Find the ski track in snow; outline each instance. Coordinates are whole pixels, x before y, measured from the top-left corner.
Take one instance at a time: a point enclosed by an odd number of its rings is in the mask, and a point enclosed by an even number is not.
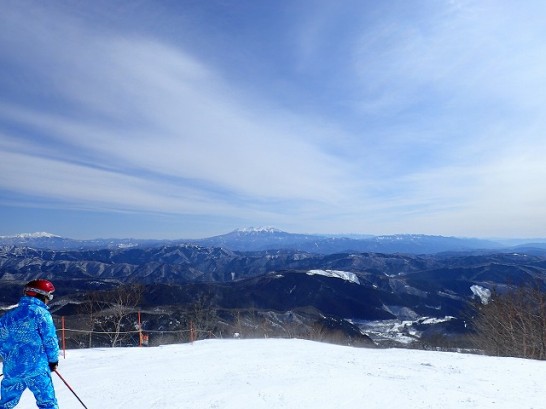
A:
[[[283,409],[334,409],[355,408],[378,409],[394,408],[417,409],[437,408],[448,409],[478,408],[515,409],[544,409],[546,400],[544,386],[546,379],[546,363],[539,361],[439,352],[397,349],[362,349],[294,339],[290,340],[273,339],[241,340],[209,340],[186,344],[144,348],[116,348],[68,350],[65,358],[60,360],[59,371],[80,397],[89,409],[165,409]],[[60,409],[83,408],[58,377],[53,373]],[[35,408],[34,398],[27,389],[17,409]]]

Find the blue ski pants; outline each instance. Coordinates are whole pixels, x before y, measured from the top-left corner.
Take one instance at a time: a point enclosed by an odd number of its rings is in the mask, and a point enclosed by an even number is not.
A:
[[[43,409],[59,409],[55,395],[51,374],[49,372],[45,372],[36,376],[28,378],[6,378],[2,379],[0,390],[1,391],[0,402],[0,409],[12,409],[18,404],[23,392],[27,387],[34,395],[38,408]]]

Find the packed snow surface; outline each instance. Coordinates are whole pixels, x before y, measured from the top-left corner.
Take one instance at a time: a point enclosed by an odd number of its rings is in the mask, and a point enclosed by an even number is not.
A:
[[[267,339],[253,340],[202,340],[196,343],[144,348],[120,348],[68,350],[65,359],[60,360],[59,371],[89,409],[185,409],[280,409],[284,408],[303,409],[384,409],[393,408],[416,409],[436,408],[449,409],[479,408],[512,409],[543,409],[545,405],[546,366],[544,362],[511,358],[502,358],[465,354],[396,349],[361,349],[294,339],[290,340]],[[54,381],[61,409],[74,409],[83,407],[55,374]],[[18,409],[36,408],[33,397],[27,389]]]

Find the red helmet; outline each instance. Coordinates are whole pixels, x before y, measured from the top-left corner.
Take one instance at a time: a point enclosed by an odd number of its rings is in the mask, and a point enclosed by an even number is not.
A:
[[[24,294],[30,296],[36,297],[37,295],[41,295],[46,297],[50,302],[53,298],[53,294],[52,294],[55,290],[55,288],[51,282],[47,280],[43,279],[37,279],[31,281],[27,283],[24,289]]]

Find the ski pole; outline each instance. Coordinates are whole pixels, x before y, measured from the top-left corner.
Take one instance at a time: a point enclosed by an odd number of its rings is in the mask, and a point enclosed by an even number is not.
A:
[[[87,407],[78,396],[72,388],[67,382],[56,369],[54,371],[64,383],[74,395],[82,405],[85,409],[89,409]]]

